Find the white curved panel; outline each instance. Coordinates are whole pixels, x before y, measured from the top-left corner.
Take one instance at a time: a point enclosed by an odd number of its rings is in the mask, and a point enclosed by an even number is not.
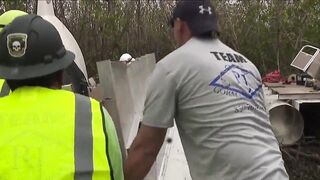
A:
[[[125,149],[129,149],[138,131],[139,123],[142,119],[147,85],[147,80],[155,67],[155,58],[154,54],[149,54],[139,58],[134,62],[129,65],[116,61],[111,61],[109,60],[97,62],[99,77],[100,82],[104,90],[104,98],[109,99],[107,108],[111,115],[118,129],[119,137],[123,138],[122,142]],[[185,156],[177,128],[175,123],[174,128],[169,128],[166,135],[166,139],[159,153],[155,162],[144,180],[191,180],[188,164]]]
[[[62,39],[64,45],[66,49],[75,53],[75,62],[80,69],[83,73],[85,75],[86,79],[88,79],[87,72],[83,55],[80,48],[78,44],[71,33],[70,32],[60,20],[55,16],[52,1],[50,0],[38,0],[37,13],[39,15],[46,20],[53,24],[58,31]]]

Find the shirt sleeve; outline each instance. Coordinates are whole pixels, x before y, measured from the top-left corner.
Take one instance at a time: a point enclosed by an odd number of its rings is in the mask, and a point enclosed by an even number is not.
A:
[[[167,71],[161,65],[157,64],[155,68],[148,81],[148,85],[144,107],[143,118],[142,124],[153,127],[164,128],[168,128],[173,126],[173,120],[175,115],[176,103],[176,83],[174,78],[174,74]]]
[[[104,115],[107,137],[108,156],[110,165],[112,169],[115,180],[122,180],[124,179],[123,170],[123,164],[121,152],[119,142],[114,124],[111,117],[104,107],[103,110]]]

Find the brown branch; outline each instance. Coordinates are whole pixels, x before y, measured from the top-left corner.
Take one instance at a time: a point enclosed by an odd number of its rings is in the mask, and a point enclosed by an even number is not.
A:
[[[301,156],[307,159],[312,160],[320,164],[320,155],[315,153],[311,154],[305,153],[298,150],[297,150],[290,148],[286,150],[288,151],[288,152],[296,155],[297,156]]]
[[[305,26],[303,26],[303,25],[307,19],[308,15],[307,13],[306,13],[303,18],[301,24],[302,24],[302,28],[299,29],[299,34],[296,41],[295,46],[294,47],[296,51],[298,47],[299,45],[299,41],[300,43],[303,35],[303,30]]]

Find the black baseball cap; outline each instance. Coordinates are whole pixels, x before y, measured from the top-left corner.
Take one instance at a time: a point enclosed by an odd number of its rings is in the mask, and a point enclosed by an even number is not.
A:
[[[179,18],[187,23],[190,29],[191,29],[192,35],[200,35],[207,32],[214,31],[219,32],[217,17],[215,10],[210,0],[180,0],[177,4],[173,11],[172,18],[171,16],[170,23],[173,28],[174,21],[178,18]]]

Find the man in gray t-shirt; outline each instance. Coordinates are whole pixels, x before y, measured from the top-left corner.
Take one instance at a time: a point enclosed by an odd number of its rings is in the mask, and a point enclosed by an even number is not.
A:
[[[145,104],[144,115],[141,128],[130,150],[125,166],[125,173],[126,179],[141,179],[146,175],[155,159],[164,139],[167,128],[172,127],[175,119],[189,166],[191,175],[194,180],[287,180],[288,176],[286,172],[279,147],[271,128],[265,106],[260,74],[254,65],[242,55],[228,47],[216,38],[218,36],[217,19],[210,1],[200,0],[202,1],[184,1],[177,4],[173,14],[172,23],[175,39],[180,47],[159,62],[150,78]]]

